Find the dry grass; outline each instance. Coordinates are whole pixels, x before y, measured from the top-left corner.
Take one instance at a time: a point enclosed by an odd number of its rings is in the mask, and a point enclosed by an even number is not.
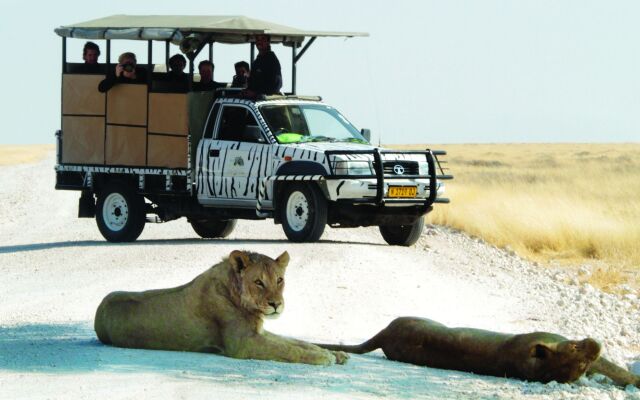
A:
[[[589,282],[602,288],[613,288],[624,281],[637,286],[640,273],[640,156],[640,143],[627,144],[508,144],[440,145],[431,147],[446,150],[448,163],[455,180],[447,182],[447,194],[452,204],[436,206],[429,218],[432,222],[449,226],[479,237],[499,247],[510,247],[523,257],[545,263],[554,262],[570,265],[590,264],[595,268]],[[392,146],[398,148],[424,148],[427,146]]]
[[[45,145],[39,144],[37,145],[0,145],[0,166],[5,165],[12,165],[25,163],[36,162],[44,158],[49,153],[56,150],[54,145]]]

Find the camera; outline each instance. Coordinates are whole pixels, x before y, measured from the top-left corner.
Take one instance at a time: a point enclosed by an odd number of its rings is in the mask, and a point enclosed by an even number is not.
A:
[[[126,63],[121,65],[123,70],[127,72],[133,72],[135,69],[135,65],[130,63]]]
[[[246,75],[234,75],[232,82],[232,86],[237,87],[246,87],[248,79]]]

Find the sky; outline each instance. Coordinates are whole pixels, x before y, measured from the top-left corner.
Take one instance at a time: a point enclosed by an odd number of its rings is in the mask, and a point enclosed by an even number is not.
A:
[[[2,127],[0,144],[54,143],[54,133],[60,126],[61,39],[53,31],[56,27],[116,14],[242,15],[303,29],[368,32],[370,37],[345,39],[318,38],[298,63],[298,94],[321,95],[324,101],[340,110],[357,128],[371,128],[373,142],[384,144],[570,142],[640,142],[640,2],[633,0],[488,0],[392,1],[326,0],[321,1],[271,0],[162,2],[145,0],[107,2],[64,0],[39,4],[35,14],[32,2],[1,0],[0,31],[5,47],[0,68],[4,83],[0,92]],[[233,74],[233,62],[249,58],[249,46],[214,46],[215,80],[228,82]],[[286,74],[284,90],[289,89],[290,49],[273,45]],[[146,49],[133,42],[113,41],[112,54],[134,49],[145,60]],[[80,61],[83,39],[70,39],[68,61]]]

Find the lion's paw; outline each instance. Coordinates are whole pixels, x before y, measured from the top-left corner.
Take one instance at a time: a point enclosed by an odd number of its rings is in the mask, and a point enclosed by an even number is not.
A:
[[[336,364],[345,365],[348,359],[349,359],[349,355],[345,352],[341,351],[332,351],[333,355],[334,355],[336,360]]]

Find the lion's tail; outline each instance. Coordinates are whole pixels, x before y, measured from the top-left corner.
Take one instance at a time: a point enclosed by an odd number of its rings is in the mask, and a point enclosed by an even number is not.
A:
[[[349,345],[327,344],[316,344],[319,346],[326,349],[336,351],[342,351],[350,353],[358,354],[362,354],[370,352],[377,349],[381,347],[382,343],[382,335],[384,334],[384,330],[376,335],[370,339],[358,345]]]

